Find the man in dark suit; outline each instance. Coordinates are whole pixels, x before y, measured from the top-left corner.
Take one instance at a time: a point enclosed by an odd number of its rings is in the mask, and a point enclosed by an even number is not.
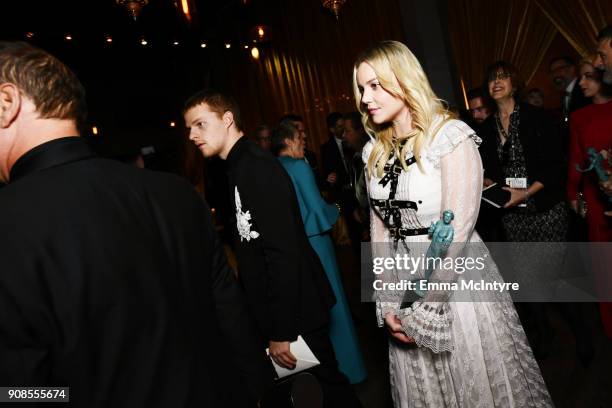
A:
[[[344,120],[343,115],[337,112],[333,112],[327,116],[326,121],[330,136],[328,141],[321,145],[321,149],[323,176],[327,183],[328,189],[332,194],[335,199],[334,201],[338,200],[342,194],[342,190],[350,186],[350,180],[348,170],[347,158],[345,156],[347,149],[344,139]]]
[[[188,183],[174,176],[144,170],[96,157],[84,139],[78,137],[86,112],[84,90],[72,72],[54,57],[25,43],[4,43],[0,44],[0,181],[9,183],[0,191],[0,362],[0,384],[7,386],[70,386],[70,404],[74,407],[252,407],[272,382],[271,367],[265,354],[256,345],[256,329],[250,318],[240,288],[225,261],[223,250],[214,232],[208,208]],[[244,377],[250,392],[235,392],[242,387]]]
[[[561,100],[561,109],[563,113],[564,122],[568,122],[570,114],[574,111],[591,103],[590,99],[585,97],[578,83],[578,71],[575,61],[569,57],[559,57],[551,60],[549,67],[549,71],[552,82],[556,89],[563,93]]]
[[[321,383],[326,407],[349,406],[360,406],[344,375],[338,371],[337,363],[329,337],[329,312],[335,301],[331,287],[320,262],[306,236],[295,191],[291,180],[276,158],[243,136],[240,110],[233,98],[226,94],[212,90],[203,90],[192,96],[185,104],[184,116],[189,136],[205,157],[217,156],[227,161],[231,195],[236,217],[235,229],[238,266],[238,273],[263,340],[262,347],[269,347],[270,356],[279,365],[290,369],[295,367],[296,360],[291,351],[291,344],[300,334],[322,364],[312,370]]]
[[[345,127],[343,115],[337,112],[333,112],[327,116],[326,122],[330,136],[328,141],[321,146],[322,164],[323,172],[327,187],[325,190],[328,192],[327,201],[339,204],[341,211],[341,216],[345,219],[353,250],[358,255],[360,254],[361,238],[361,227],[351,214],[360,207],[355,197],[355,187],[352,182],[353,178],[352,171],[351,162],[354,152],[346,142],[344,137]]]
[[[597,56],[594,65],[599,69],[603,71],[602,81],[607,84],[612,84],[612,23],[603,28],[599,33],[597,39],[598,43],[597,50]]]
[[[585,97],[578,83],[579,82],[577,65],[572,58],[566,56],[556,58],[550,61],[549,72],[552,82],[556,89],[562,92],[560,107],[560,115],[557,116],[557,122],[558,131],[561,141],[561,149],[560,153],[564,161],[568,161],[570,136],[569,125],[570,117],[571,113],[591,103],[591,99]],[[575,224],[580,221],[575,219],[571,224]],[[578,228],[572,227],[572,232]]]

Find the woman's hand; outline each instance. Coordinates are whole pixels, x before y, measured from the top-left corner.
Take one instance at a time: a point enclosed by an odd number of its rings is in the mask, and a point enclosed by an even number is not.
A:
[[[389,312],[385,317],[385,322],[390,334],[396,339],[401,342],[407,344],[415,343],[414,339],[405,334],[401,325],[401,321],[396,314]]]
[[[578,213],[578,200],[571,200],[570,202],[569,200],[569,205],[572,210],[576,213]]]
[[[507,187],[503,187],[503,190],[511,192],[510,200],[504,205],[504,208],[509,208],[514,207],[526,201],[527,197],[527,189],[519,189]]]
[[[606,181],[600,181],[600,183],[599,183],[602,190],[606,195],[611,196],[612,196],[612,178],[610,178]]]

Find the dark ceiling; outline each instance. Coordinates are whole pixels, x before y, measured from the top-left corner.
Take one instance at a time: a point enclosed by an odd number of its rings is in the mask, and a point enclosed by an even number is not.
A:
[[[60,0],[58,1],[32,2],[14,1],[3,5],[3,14],[10,17],[7,25],[1,28],[14,36],[23,35],[23,30],[61,38],[66,32],[76,35],[82,40],[95,40],[107,34],[113,35],[120,41],[129,41],[131,37],[144,35],[151,39],[151,43],[173,39],[201,39],[242,40],[252,25],[264,22],[273,15],[275,0],[245,0],[190,0],[195,9],[192,14],[194,18],[193,26],[189,30],[180,10],[181,0],[151,0],[143,9],[136,23],[123,7],[117,5],[115,0]]]
[[[279,0],[240,0],[198,0],[190,2],[195,8],[192,24],[188,25],[180,9],[180,0],[151,0],[143,9],[137,21],[113,0],[60,0],[40,2],[16,1],[3,3],[3,15],[7,17],[0,30],[0,40],[24,40],[47,50],[69,65],[77,74],[87,90],[91,126],[96,125],[100,130],[100,138],[107,141],[111,150],[123,151],[150,144],[163,144],[173,139],[167,134],[180,132],[180,108],[186,97],[204,86],[228,87],[233,79],[229,75],[227,67],[240,61],[246,52],[243,46],[249,42],[249,31],[257,24],[277,25],[279,16],[275,15],[275,5]],[[175,129],[168,128],[171,120],[178,124]],[[225,42],[232,42],[232,50],[225,49]],[[112,36],[112,43],[106,43],[106,36]],[[146,38],[147,46],[141,44],[141,38]],[[207,44],[206,49],[199,46],[204,40]],[[69,42],[65,38],[67,33],[73,37]],[[28,32],[34,33],[30,39],[25,36]],[[316,1],[305,1],[317,7]]]

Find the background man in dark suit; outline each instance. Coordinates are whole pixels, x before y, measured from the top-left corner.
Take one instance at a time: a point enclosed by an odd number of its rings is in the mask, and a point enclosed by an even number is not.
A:
[[[326,120],[330,136],[328,141],[321,145],[321,150],[323,174],[328,186],[328,189],[332,194],[334,198],[339,199],[343,188],[350,184],[347,161],[345,155],[347,148],[344,139],[344,120],[343,115],[337,112],[333,112],[327,116]]]
[[[295,192],[291,180],[276,158],[243,136],[240,110],[236,102],[228,95],[211,90],[203,90],[194,95],[185,103],[184,116],[189,136],[205,157],[219,156],[228,163],[230,190],[236,216],[235,230],[239,278],[243,285],[262,337],[262,348],[268,346],[272,359],[281,366],[292,369],[297,362],[290,345],[300,334],[322,364],[311,370],[321,382],[326,407],[361,406],[344,375],[339,372],[329,336],[329,312],[335,301],[331,287],[320,262],[306,236]]]
[[[0,43],[0,181],[9,183],[0,191],[0,370],[0,386],[69,386],[72,407],[251,407],[272,383],[270,362],[255,342],[256,332],[236,280],[226,264],[223,250],[214,232],[208,208],[188,183],[168,174],[162,175],[112,161],[97,158],[84,140],[77,135],[86,115],[84,89],[71,71],[54,57],[25,43]],[[245,391],[241,377],[246,378],[250,393]]]
[[[322,163],[323,173],[326,180],[327,201],[337,203],[340,207],[342,216],[346,222],[347,227],[353,250],[358,255],[360,254],[361,238],[361,227],[357,221],[353,218],[353,212],[360,207],[355,197],[355,187],[352,182],[353,178],[351,162],[354,152],[346,142],[344,137],[345,127],[343,115],[337,112],[333,112],[328,115],[326,120],[330,136],[328,141],[321,146]]]
[[[612,84],[612,24],[603,28],[599,33],[597,39],[598,43],[596,60],[594,63],[597,68],[603,71],[603,81],[607,84]]]
[[[551,79],[556,89],[563,93],[561,100],[561,108],[565,122],[569,121],[569,115],[574,111],[590,103],[590,99],[585,97],[581,89],[578,85],[578,71],[575,61],[569,57],[558,57],[550,61],[549,70]]]
[[[549,66],[549,73],[554,86],[558,90],[562,92],[561,103],[561,115],[557,124],[559,131],[562,160],[567,160],[569,155],[569,147],[570,133],[569,128],[570,114],[576,110],[581,108],[591,103],[590,98],[585,97],[578,83],[579,82],[577,65],[572,58],[565,56],[552,59]],[[572,227],[572,231],[576,230],[579,227]],[[575,224],[580,220],[576,220],[571,224]],[[573,236],[576,233],[572,232]]]

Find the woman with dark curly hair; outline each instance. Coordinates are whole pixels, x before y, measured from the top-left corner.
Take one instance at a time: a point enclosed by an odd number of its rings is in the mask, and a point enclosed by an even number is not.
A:
[[[485,87],[495,104],[496,112],[483,123],[479,133],[483,140],[481,151],[485,173],[485,185],[494,182],[504,185],[509,194],[509,200],[504,204],[505,211],[502,217],[502,223],[507,240],[514,242],[559,242],[567,240],[568,220],[568,211],[564,198],[565,182],[561,148],[553,121],[543,110],[516,101],[521,87],[518,72],[514,66],[504,61],[499,61],[488,67],[486,74],[487,82]]]

